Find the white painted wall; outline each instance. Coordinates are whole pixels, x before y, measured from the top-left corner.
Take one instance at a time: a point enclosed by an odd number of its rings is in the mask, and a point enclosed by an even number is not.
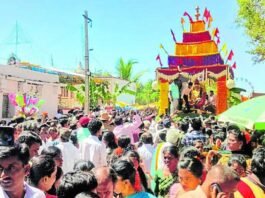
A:
[[[46,112],[52,117],[56,115],[58,106],[58,96],[60,88],[58,75],[43,73],[17,67],[18,66],[4,65],[0,65],[0,119],[2,119],[2,111],[3,95],[11,93],[19,93],[23,94],[26,93],[31,95],[35,95],[37,90],[37,97],[46,101],[42,107],[39,113]]]

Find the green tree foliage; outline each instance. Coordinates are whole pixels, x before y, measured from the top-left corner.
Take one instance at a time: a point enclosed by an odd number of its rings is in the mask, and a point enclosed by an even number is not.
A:
[[[253,58],[255,62],[261,62],[265,60],[265,6],[265,0],[237,0],[239,7],[237,20],[238,24],[244,27],[247,35],[250,37],[252,46],[253,46],[251,50],[250,49],[250,53],[254,55],[254,58]]]
[[[144,84],[140,83],[137,84],[136,101],[137,104],[144,105],[156,102],[159,100],[159,92],[152,89],[152,80],[149,81],[145,83]]]
[[[146,71],[138,72],[137,74],[133,75],[134,65],[138,63],[138,62],[134,60],[130,60],[127,62],[124,61],[123,58],[120,58],[116,67],[116,71],[118,75],[118,77],[124,80],[130,81],[131,82],[135,82],[135,83],[139,81],[139,80],[143,75]]]
[[[122,79],[126,80],[131,81],[132,79],[133,66],[139,62],[133,60],[129,60],[127,63],[122,59],[124,58],[120,58],[118,63],[116,67],[116,71],[117,71],[119,77]]]
[[[120,88],[118,84],[115,84],[114,91],[113,93],[110,93],[110,101],[115,105],[116,105],[118,96],[122,95],[120,94],[125,94],[136,95],[136,92],[133,91],[129,89],[129,87],[131,84],[131,82],[128,82],[128,83],[121,87]]]
[[[229,92],[228,99],[228,103],[229,107],[231,107],[237,105],[241,103],[241,97],[240,93],[242,92],[246,92],[246,90],[241,88],[233,87],[235,88],[230,89]]]
[[[131,84],[131,82],[129,82],[123,86],[120,87],[118,84],[115,85],[113,93],[109,91],[109,83],[107,82],[99,83],[97,84],[92,78],[90,81],[90,107],[94,108],[98,105],[100,101],[104,104],[109,102],[115,105],[117,101],[118,96],[125,93],[125,94],[129,94],[134,95],[137,93],[129,89],[129,87]],[[68,84],[66,88],[70,91],[74,93],[76,98],[80,104],[84,105],[85,101],[85,85],[83,84],[73,86],[75,85]]]
[[[101,100],[102,104],[103,103],[107,102],[110,98],[110,93],[108,89],[108,83],[104,82],[105,83],[96,84],[94,80],[92,78],[90,81],[90,106],[93,108],[97,106],[99,101]],[[76,98],[80,104],[84,105],[85,101],[85,86],[84,84],[76,85],[75,86],[70,84],[68,84],[66,88],[70,91],[74,93]]]

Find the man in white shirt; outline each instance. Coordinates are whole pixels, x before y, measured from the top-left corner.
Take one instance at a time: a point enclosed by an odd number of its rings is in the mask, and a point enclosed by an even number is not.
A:
[[[98,119],[94,119],[88,124],[88,128],[91,134],[91,135],[80,144],[80,149],[81,159],[84,160],[90,161],[95,165],[95,169],[96,168],[108,165],[107,164],[106,153],[106,148],[105,144],[100,141],[98,137],[102,136],[102,122]]]
[[[209,96],[208,103],[205,108],[205,110],[210,112],[214,114],[215,114],[216,108],[216,96],[215,96],[213,91],[211,89]]]
[[[27,148],[23,148],[20,146],[0,146],[0,198],[14,198],[18,197],[29,198],[45,198],[45,194],[38,189],[30,186],[24,182],[26,174],[27,174],[30,168],[28,163],[29,159],[29,152]]]
[[[118,138],[122,135],[126,135],[130,137],[132,143],[134,143],[133,132],[139,128],[139,127],[142,123],[142,121],[139,115],[137,114],[133,116],[133,123],[124,124],[123,121],[122,117],[117,117],[114,122],[116,126],[113,131],[114,134],[116,138]]]
[[[150,173],[151,167],[152,157],[155,151],[155,148],[153,146],[153,141],[152,134],[150,133],[144,133],[141,137],[141,142],[144,144],[137,150],[138,152],[140,157],[143,162],[146,172]]]
[[[69,141],[71,134],[71,130],[66,128],[61,128],[59,132],[60,132],[60,143],[57,145],[55,146],[57,147],[61,150],[62,154],[63,162],[62,169],[64,173],[66,173],[72,171],[73,171],[74,164],[80,159],[78,154],[79,152],[79,150]]]
[[[185,102],[186,108],[188,110],[186,110],[188,114],[190,111],[189,96],[191,92],[193,84],[194,83],[190,82],[188,83],[188,87],[184,88],[182,92],[182,97]]]

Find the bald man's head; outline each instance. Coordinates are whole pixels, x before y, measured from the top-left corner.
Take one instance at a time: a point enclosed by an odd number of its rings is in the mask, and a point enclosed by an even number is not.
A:
[[[108,167],[99,167],[101,168],[96,168],[94,171],[96,178],[98,183],[97,192],[100,197],[109,198],[113,198],[114,183],[115,179],[115,178],[110,168]]]
[[[211,183],[224,183],[230,181],[239,181],[240,179],[238,175],[234,170],[227,166],[223,165],[216,165],[212,167],[208,173],[206,179],[208,181]]]
[[[221,165],[216,165],[211,168],[211,169],[207,174],[205,181],[202,185],[203,190],[207,196],[207,197],[211,197],[210,194],[211,193],[213,192],[215,187],[213,186],[217,185],[219,186],[221,191],[227,195],[227,197],[230,197],[236,191],[236,187],[240,179],[236,172],[232,169],[227,166]]]

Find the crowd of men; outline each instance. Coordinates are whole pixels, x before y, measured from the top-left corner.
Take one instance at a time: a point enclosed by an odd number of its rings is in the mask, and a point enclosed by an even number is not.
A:
[[[97,110],[86,116],[81,110],[76,109],[65,114],[59,113],[53,119],[44,114],[40,119],[18,117],[10,122],[1,121],[0,132],[0,198],[85,198],[89,197],[112,198],[141,198],[154,197],[173,198],[177,197],[220,198],[230,197],[259,198],[265,197],[265,140],[264,131],[256,131],[240,128],[234,124],[228,123],[219,123],[214,116],[206,117],[199,115],[193,118],[186,116],[180,120],[169,116],[158,116],[155,110],[141,111],[115,111],[108,112]]]

